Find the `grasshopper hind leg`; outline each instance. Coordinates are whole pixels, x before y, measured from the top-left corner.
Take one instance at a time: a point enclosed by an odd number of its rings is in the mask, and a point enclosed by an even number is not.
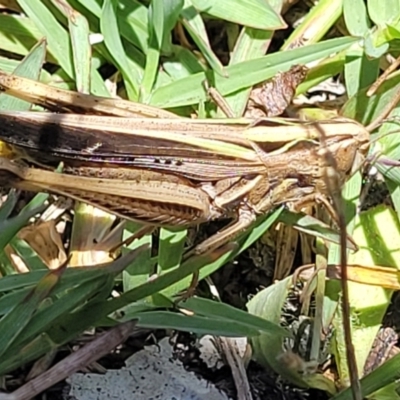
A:
[[[256,218],[255,212],[247,207],[241,207],[238,212],[238,218],[229,225],[194,247],[185,254],[184,259],[188,259],[192,256],[196,256],[211,252],[221,248],[233,239],[234,239],[242,232],[249,228]],[[192,276],[192,280],[187,290],[179,297],[175,303],[178,303],[187,299],[193,296],[199,280],[199,272],[197,271]],[[227,251],[232,250],[235,246],[227,246]]]

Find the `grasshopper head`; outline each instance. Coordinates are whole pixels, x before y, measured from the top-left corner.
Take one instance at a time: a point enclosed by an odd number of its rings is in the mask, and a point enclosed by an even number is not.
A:
[[[328,136],[325,144],[327,149],[321,148],[319,153],[323,158],[324,167],[334,167],[341,183],[342,184],[346,182],[353,174],[361,168],[366,158],[369,149],[370,141],[370,134],[363,126],[351,120],[351,123],[347,125],[347,128],[351,128],[344,134],[336,135],[332,134]],[[329,154],[335,159],[331,161],[322,154]]]

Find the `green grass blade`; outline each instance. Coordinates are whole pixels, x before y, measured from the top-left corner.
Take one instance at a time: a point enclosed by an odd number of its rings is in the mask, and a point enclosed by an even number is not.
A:
[[[35,196],[27,206],[16,216],[7,220],[0,222],[0,251],[3,251],[4,248],[15,235],[28,223],[29,219],[36,215],[38,213],[43,211],[47,206],[44,204],[48,197],[48,195],[42,193]]]
[[[13,72],[15,75],[37,80],[39,79],[46,53],[46,41],[44,40],[38,42],[18,65]],[[0,93],[0,110],[28,111],[32,107],[30,103],[5,94],[6,93]]]
[[[100,22],[101,31],[104,37],[104,42],[108,50],[113,57],[115,63],[123,75],[129,99],[132,100],[137,100],[139,95],[138,77],[135,77],[130,70],[126,55],[120,36],[118,28],[118,20],[116,11],[117,7],[117,2],[113,0],[104,0]]]
[[[62,68],[71,78],[74,78],[73,64],[71,56],[72,53],[69,38],[67,33],[51,12],[42,1],[36,0],[20,0],[19,5],[35,24],[39,29],[47,41],[49,50]]]
[[[150,3],[149,10],[149,48],[147,53],[146,62],[141,88],[140,98],[146,102],[151,92],[155,82],[158,70],[161,50],[164,38],[171,33],[166,31],[165,22],[166,15],[162,0],[154,0]]]
[[[9,192],[6,199],[0,207],[0,224],[4,222],[9,216],[14,208],[18,200],[18,192],[14,189],[13,189],[9,191]]]
[[[90,35],[89,27],[87,19],[81,14],[70,8],[68,10],[68,24],[71,37],[71,41],[73,54],[74,70],[76,81],[76,91],[83,93],[90,93],[91,56],[92,52],[91,48],[89,35]]]
[[[329,40],[317,44],[283,52],[274,53],[260,58],[239,63],[225,68],[225,72],[229,75],[229,79],[215,75],[215,86],[218,90],[224,96],[249,87],[273,77],[278,72],[285,71],[295,64],[304,64],[330,56],[334,53],[348,48],[358,40],[350,37],[344,37],[336,39]],[[205,73],[199,73],[164,86],[154,91],[151,104],[160,107],[175,107],[187,105],[207,100],[202,84],[206,77]]]
[[[400,354],[399,354],[388,360],[381,366],[369,374],[365,377],[361,379],[361,386],[363,398],[369,396],[378,390],[398,380],[399,379],[400,363]],[[350,388],[348,388],[334,396],[331,400],[352,400],[353,398],[352,392]]]
[[[0,329],[2,333],[0,340],[0,355],[2,355],[12,344],[29,323],[33,315],[39,307],[41,302],[50,294],[54,287],[59,282],[61,270],[56,270],[49,273],[41,279],[36,287],[19,303],[7,314],[0,319]]]

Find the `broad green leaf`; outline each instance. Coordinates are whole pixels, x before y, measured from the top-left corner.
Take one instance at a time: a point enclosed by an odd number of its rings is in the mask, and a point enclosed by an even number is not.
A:
[[[349,264],[369,266],[380,265],[400,270],[400,250],[398,246],[400,238],[400,224],[394,211],[385,206],[380,206],[362,213],[356,221],[353,237],[359,247],[358,251],[349,255],[348,260]],[[364,365],[391,299],[392,291],[381,287],[353,282],[348,282],[352,319],[352,341],[355,347],[355,353],[360,375],[362,375]],[[342,383],[348,382],[348,375],[344,344],[341,335],[336,336],[337,352],[336,362]],[[341,319],[334,319],[337,335],[341,332],[342,323]]]
[[[369,15],[372,20],[376,25],[381,26],[385,25],[393,21],[398,20],[400,13],[400,2],[397,0],[387,0],[383,2],[376,0],[368,0],[367,3],[368,11]]]
[[[285,28],[286,26],[283,20],[273,9],[269,4],[271,3],[260,0],[220,0],[216,1],[210,0],[191,0],[192,4],[200,11],[221,19],[237,23],[246,26],[258,29],[269,30],[273,30]]]
[[[364,1],[360,0],[343,0],[343,14],[346,26],[351,35],[361,37],[365,35],[370,27],[366,6]]]
[[[193,311],[194,313],[208,317],[214,317],[216,318],[237,321],[244,325],[249,325],[250,327],[258,329],[261,333],[267,333],[278,336],[286,337],[290,337],[291,335],[287,330],[274,323],[271,323],[262,318],[255,317],[247,312],[233,307],[227,304],[217,302],[207,299],[194,297],[189,299],[183,303],[184,308]]]
[[[300,375],[296,371],[289,368],[278,360],[283,352],[283,338],[278,336],[266,334],[252,338],[251,343],[253,355],[256,361],[267,368],[269,367],[282,376],[301,387],[309,386],[302,380]],[[289,289],[292,284],[292,277],[290,276],[285,279],[276,283],[261,291],[247,303],[247,308],[250,313],[276,324],[280,323],[282,309],[288,295]]]
[[[363,48],[355,46],[346,53],[347,60],[344,71],[345,73],[345,79],[348,97],[350,97],[357,94],[361,90],[370,86],[376,79],[379,73],[379,59],[370,59],[365,53]]]

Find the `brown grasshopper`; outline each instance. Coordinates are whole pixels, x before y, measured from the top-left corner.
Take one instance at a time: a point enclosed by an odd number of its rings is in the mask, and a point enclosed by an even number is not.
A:
[[[127,118],[22,112],[0,112],[0,139],[12,145],[21,158],[41,168],[32,167],[25,163],[11,161],[5,158],[0,159],[0,182],[4,185],[32,191],[47,191],[92,204],[122,217],[158,226],[188,226],[222,218],[231,218],[236,221],[195,248],[198,254],[219,247],[250,226],[257,215],[267,213],[280,204],[289,204],[296,209],[327,194],[321,165],[319,134],[324,134],[326,147],[335,157],[340,181],[344,182],[348,177],[358,156],[364,156],[368,148],[369,133],[354,121],[344,119],[315,123],[294,123],[288,120],[277,122],[270,120],[251,125],[251,120],[242,120],[237,123],[179,120]],[[60,160],[65,163],[62,175],[43,168],[55,166]],[[276,139],[278,131],[288,133],[281,139]],[[299,127],[304,133],[299,137]]]
[[[248,227],[258,215],[266,213],[281,203],[299,207],[327,194],[326,185],[322,170],[323,161],[319,155],[321,134],[325,139],[326,149],[335,156],[339,181],[343,183],[351,173],[355,160],[366,155],[370,135],[367,130],[353,120],[342,119],[313,123],[278,118],[257,120],[251,119],[187,120],[165,111],[123,100],[103,98],[50,87],[40,83],[0,72],[0,89],[12,95],[56,111],[83,112],[93,115],[0,111],[0,140],[12,146],[13,150],[23,162],[11,161],[4,157],[0,159],[0,184],[35,191],[47,191],[87,202],[125,218],[160,226],[187,226],[221,218],[231,218],[236,221],[197,247],[196,252],[200,253],[220,246]],[[51,171],[61,160],[64,165],[63,174]]]

